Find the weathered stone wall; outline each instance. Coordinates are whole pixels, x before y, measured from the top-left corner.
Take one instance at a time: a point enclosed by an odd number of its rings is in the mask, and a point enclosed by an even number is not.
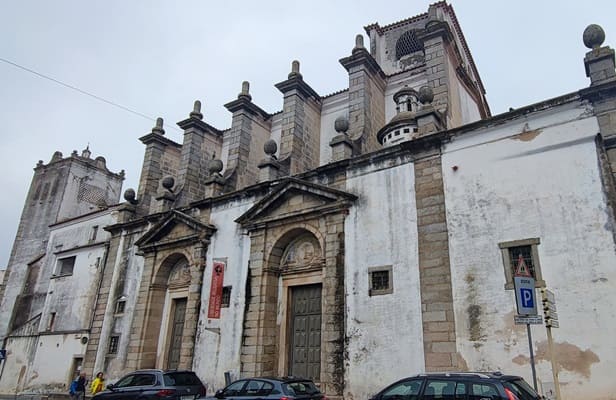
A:
[[[443,174],[451,259],[457,343],[462,368],[473,370],[501,370],[520,375],[531,383],[526,327],[512,322],[516,311],[513,290],[505,290],[505,277],[499,243],[528,238],[539,238],[538,253],[542,275],[548,288],[555,293],[561,327],[552,330],[563,398],[604,399],[613,386],[614,352],[612,332],[616,322],[609,299],[616,288],[614,271],[615,243],[609,227],[609,215],[598,162],[595,136],[599,128],[596,118],[590,115],[586,104],[572,103],[522,117],[505,125],[486,128],[468,137],[461,136],[443,148]],[[545,327],[532,326],[538,381],[549,384],[552,379]]]

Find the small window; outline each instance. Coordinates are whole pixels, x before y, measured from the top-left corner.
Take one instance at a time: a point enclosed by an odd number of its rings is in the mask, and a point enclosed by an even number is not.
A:
[[[118,302],[117,300],[115,314],[123,314],[125,310],[126,302],[125,300],[119,300]]]
[[[230,305],[230,302],[232,286],[224,286],[222,292],[221,307],[226,307],[227,309]]]
[[[418,128],[414,127],[413,129],[413,133],[417,133],[418,132]]]
[[[119,342],[119,336],[111,336],[110,338],[108,352],[110,354],[117,354]]]
[[[48,327],[48,331],[53,331],[56,317],[56,312],[52,312],[51,314],[50,312],[50,317]]]
[[[388,294],[393,293],[392,266],[383,266],[379,267],[375,267],[369,268],[369,296]]]
[[[73,257],[68,257],[59,259],[57,262],[57,267],[58,275],[72,275],[73,273],[74,266],[75,264],[76,256],[71,256]]]
[[[505,284],[505,289],[514,290],[513,277],[517,268],[522,264],[522,268],[526,267],[535,280],[535,287],[546,287],[542,277],[537,246],[541,243],[538,237],[528,239],[499,243],[503,260],[506,283]]]
[[[402,57],[413,53],[419,51],[423,51],[423,42],[419,41],[414,31],[407,31],[400,36],[396,43],[396,59],[398,60]]]
[[[97,236],[99,226],[95,225],[97,226],[93,226],[91,229],[89,240],[90,243],[95,241]]]
[[[400,130],[396,130],[395,132],[395,136],[399,136],[400,134]]]
[[[410,129],[408,128],[404,128],[403,131],[405,133],[410,133]]]

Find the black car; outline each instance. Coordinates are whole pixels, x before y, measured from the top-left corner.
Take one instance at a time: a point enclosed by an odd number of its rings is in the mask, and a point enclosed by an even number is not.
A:
[[[147,370],[139,370],[126,375],[121,378],[114,384],[107,385],[107,389],[93,396],[95,400],[119,400],[144,399],[193,400],[206,395],[206,388],[193,371],[182,371],[172,370],[168,371],[149,369]]]
[[[219,399],[253,400],[327,400],[326,396],[318,390],[314,382],[308,379],[293,377],[287,377],[277,378],[265,377],[263,378],[248,378],[238,380],[230,384],[225,388],[217,391],[213,400]]]
[[[498,372],[490,373],[461,373],[433,373],[421,374],[400,380],[390,385],[371,398],[371,400],[476,400],[537,400],[542,398],[520,376],[504,375]]]

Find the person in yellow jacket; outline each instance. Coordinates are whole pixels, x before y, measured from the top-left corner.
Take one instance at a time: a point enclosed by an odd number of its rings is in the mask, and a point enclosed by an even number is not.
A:
[[[99,372],[96,376],[91,385],[91,393],[94,395],[103,390],[104,388],[104,376],[103,372]]]

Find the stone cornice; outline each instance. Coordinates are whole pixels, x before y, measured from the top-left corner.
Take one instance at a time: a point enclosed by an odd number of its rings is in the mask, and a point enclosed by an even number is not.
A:
[[[239,98],[230,102],[225,104],[224,107],[228,109],[232,113],[236,113],[234,112],[244,110],[252,115],[261,116],[264,120],[269,119],[271,115],[256,105],[251,100],[244,96],[240,96]]]
[[[316,102],[321,103],[321,96],[308,85],[299,74],[297,74],[282,82],[275,84],[275,86],[281,93],[285,94],[290,91],[297,90],[304,98],[308,98],[312,97]]]
[[[340,59],[339,61],[346,70],[350,72],[351,69],[358,66],[363,66],[373,75],[378,76],[385,81],[386,76],[377,62],[370,54],[365,48],[357,48],[353,50],[353,51],[351,56]]]
[[[205,132],[211,133],[217,136],[222,136],[222,131],[199,119],[195,117],[190,117],[186,119],[178,122],[177,124],[181,129],[186,130],[193,128],[196,128]]]
[[[171,140],[160,134],[154,133],[150,133],[138,138],[143,144],[148,145],[152,143],[158,143],[164,146],[172,146],[180,148],[182,144],[179,144]]]

